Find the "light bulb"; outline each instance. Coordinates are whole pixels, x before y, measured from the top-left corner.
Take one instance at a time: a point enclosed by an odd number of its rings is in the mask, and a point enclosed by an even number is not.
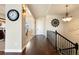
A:
[[[69,21],[67,22],[71,21],[72,18],[71,17],[67,17],[62,19],[64,21]]]
[[[71,21],[71,19],[73,18],[69,17],[65,20],[70,21]]]

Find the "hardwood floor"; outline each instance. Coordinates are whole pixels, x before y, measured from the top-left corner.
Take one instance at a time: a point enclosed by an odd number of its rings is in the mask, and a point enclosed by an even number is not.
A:
[[[26,48],[26,49],[25,55],[58,55],[58,54],[54,48],[53,49],[53,45],[52,47],[51,45],[48,41],[44,36],[39,35],[39,36],[34,37],[28,44]]]
[[[54,48],[53,47],[44,36],[38,35],[40,36],[36,36],[31,39],[27,45],[25,50],[21,53],[1,53],[0,51],[0,54],[11,55],[58,55],[58,54]]]
[[[4,51],[0,51],[0,55],[5,55]]]

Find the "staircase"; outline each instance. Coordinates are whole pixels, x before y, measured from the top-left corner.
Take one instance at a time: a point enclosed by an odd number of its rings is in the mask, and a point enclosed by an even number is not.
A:
[[[53,47],[54,45],[54,47],[60,54],[67,55],[77,55],[78,53],[78,43],[74,43],[62,35],[56,31],[55,32],[51,31],[48,31],[47,34],[47,38],[52,45]]]

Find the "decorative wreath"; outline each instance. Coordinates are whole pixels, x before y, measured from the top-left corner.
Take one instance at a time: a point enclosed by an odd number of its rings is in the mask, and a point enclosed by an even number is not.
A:
[[[55,27],[58,27],[59,23],[59,20],[58,19],[54,19],[51,21],[51,25]]]

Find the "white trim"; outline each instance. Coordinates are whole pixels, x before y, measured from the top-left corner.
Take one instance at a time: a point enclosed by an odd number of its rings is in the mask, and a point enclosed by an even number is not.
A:
[[[6,52],[21,52],[26,48],[26,44],[22,49],[23,50],[19,49],[8,49],[4,51]]]
[[[5,52],[22,52],[22,50],[20,49],[6,49]]]

